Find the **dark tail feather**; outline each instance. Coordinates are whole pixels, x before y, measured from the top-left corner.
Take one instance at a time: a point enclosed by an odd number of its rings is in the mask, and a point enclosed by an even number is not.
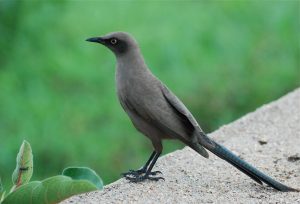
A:
[[[224,160],[225,160],[247,175],[260,184],[263,182],[276,189],[283,192],[294,191],[299,192],[299,190],[291,188],[275,180],[261,172],[251,165],[241,159],[235,155],[230,151],[224,147],[215,142],[211,141],[215,144],[215,147],[207,146],[206,148],[213,153]]]

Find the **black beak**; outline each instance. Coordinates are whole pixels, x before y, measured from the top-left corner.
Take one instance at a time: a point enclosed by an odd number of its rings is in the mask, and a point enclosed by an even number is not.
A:
[[[86,39],[86,41],[90,42],[94,42],[103,44],[105,41],[103,38],[99,37],[94,37]]]

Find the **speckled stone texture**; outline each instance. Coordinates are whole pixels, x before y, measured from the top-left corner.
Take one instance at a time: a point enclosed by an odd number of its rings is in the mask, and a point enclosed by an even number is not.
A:
[[[121,179],[113,183],[106,186],[103,190],[72,197],[61,203],[67,204],[82,203],[87,204],[110,203],[168,203],[172,204],[177,203],[269,203],[300,203],[300,193],[295,192],[283,193],[266,186],[261,186],[226,162],[211,154],[209,159],[205,159],[189,148],[185,148],[166,155],[160,158],[155,166],[154,170],[161,170],[166,180],[156,182],[152,181],[148,181],[141,183],[129,183],[126,179]],[[277,100],[264,106],[234,122],[224,126],[209,135],[216,140],[216,141],[228,148],[245,160],[272,177],[285,184],[295,188],[300,188],[300,88]]]

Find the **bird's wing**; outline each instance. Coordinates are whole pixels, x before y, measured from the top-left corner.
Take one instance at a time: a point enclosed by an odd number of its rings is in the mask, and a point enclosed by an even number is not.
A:
[[[176,95],[171,92],[166,86],[162,84],[161,89],[165,98],[167,101],[171,106],[173,108],[180,114],[185,117],[188,121],[195,129],[198,128],[203,132],[197,122],[193,116],[181,101],[176,96]]]
[[[162,84],[161,89],[164,96],[166,100],[169,104],[175,111],[178,116],[183,120],[184,124],[190,128],[193,127],[193,134],[189,136],[191,137],[191,141],[190,146],[203,156],[207,158],[208,157],[208,153],[207,152],[202,146],[203,144],[205,147],[209,146],[214,146],[214,145],[211,141],[205,134],[200,127],[196,120],[193,116],[181,101],[176,96],[176,95],[171,92],[166,86]]]

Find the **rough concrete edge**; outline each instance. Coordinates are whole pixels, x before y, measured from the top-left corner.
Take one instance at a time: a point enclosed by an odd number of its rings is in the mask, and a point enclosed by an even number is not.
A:
[[[269,103],[265,104],[264,104],[258,108],[257,108],[251,112],[250,112],[243,116],[233,121],[228,124],[220,126],[219,128],[214,131],[210,133],[208,133],[209,136],[217,140],[218,139],[213,137],[218,134],[218,132],[229,126],[234,125],[247,119],[252,117],[252,116],[258,112],[264,112],[271,108],[282,101],[296,94],[296,92],[300,92],[300,88],[296,88],[287,94]],[[173,154],[176,153],[184,151],[186,148],[190,148],[189,147],[185,147],[181,149],[171,152],[160,157],[160,160],[163,160],[169,158],[167,157],[172,157]],[[114,182],[111,183],[104,186],[104,189],[109,188],[112,186],[115,186],[123,180],[121,179],[119,179]],[[71,196],[74,197],[79,196],[84,194],[80,194],[80,195]],[[65,201],[71,198],[71,197],[65,200]],[[300,102],[299,100],[299,104],[300,106]]]

